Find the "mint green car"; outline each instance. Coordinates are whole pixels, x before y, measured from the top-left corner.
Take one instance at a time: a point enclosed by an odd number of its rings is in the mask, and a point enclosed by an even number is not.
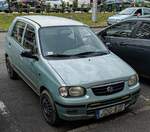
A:
[[[63,18],[48,16],[22,16],[16,18],[11,25],[6,38],[5,49],[6,65],[10,78],[15,80],[20,76],[40,97],[40,103],[43,115],[47,122],[52,125],[56,125],[60,120],[58,119],[71,120],[77,120],[94,118],[99,119],[106,116],[123,111],[136,102],[139,94],[140,88],[138,76],[132,68],[112,52],[108,50],[95,34],[91,30],[88,26],[73,20]]]

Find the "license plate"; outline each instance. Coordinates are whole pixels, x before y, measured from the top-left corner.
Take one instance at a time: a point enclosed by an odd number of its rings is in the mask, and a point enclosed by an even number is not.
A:
[[[99,110],[96,111],[96,118],[98,119],[103,117],[108,116],[112,114],[114,114],[125,110],[125,104],[121,104],[119,105],[118,105],[106,108]]]

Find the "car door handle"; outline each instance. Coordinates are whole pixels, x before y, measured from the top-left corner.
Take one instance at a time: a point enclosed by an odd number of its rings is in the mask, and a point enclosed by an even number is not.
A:
[[[8,47],[11,47],[11,43],[8,43]]]
[[[11,48],[11,43],[8,43],[8,47]]]

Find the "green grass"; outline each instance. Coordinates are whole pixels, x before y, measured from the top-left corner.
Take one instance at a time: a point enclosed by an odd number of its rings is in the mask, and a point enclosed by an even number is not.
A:
[[[80,21],[88,25],[93,27],[94,26],[106,26],[106,21],[109,16],[113,15],[113,13],[97,13],[97,22],[93,23],[95,22],[92,22],[91,18],[91,14],[89,13],[53,13],[45,14],[45,13],[42,15],[46,15],[57,16],[62,17],[69,18]],[[11,14],[1,13],[0,16],[0,30],[8,30],[8,28],[10,25],[12,21],[16,16],[26,15],[28,14],[23,14],[15,13]],[[32,15],[36,15],[34,14],[29,14]],[[35,14],[38,15],[40,14]]]

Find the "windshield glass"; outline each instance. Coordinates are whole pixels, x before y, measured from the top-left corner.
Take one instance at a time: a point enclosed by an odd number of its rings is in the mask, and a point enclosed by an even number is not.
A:
[[[128,8],[124,10],[119,13],[121,15],[130,15],[134,13],[136,9],[134,8]]]
[[[81,55],[85,53],[94,53],[107,52],[108,54],[108,50],[95,34],[91,31],[91,29],[85,26],[67,26],[63,27],[51,27],[41,28],[39,32],[42,50],[42,52],[44,56],[59,55],[75,55],[79,54]]]

